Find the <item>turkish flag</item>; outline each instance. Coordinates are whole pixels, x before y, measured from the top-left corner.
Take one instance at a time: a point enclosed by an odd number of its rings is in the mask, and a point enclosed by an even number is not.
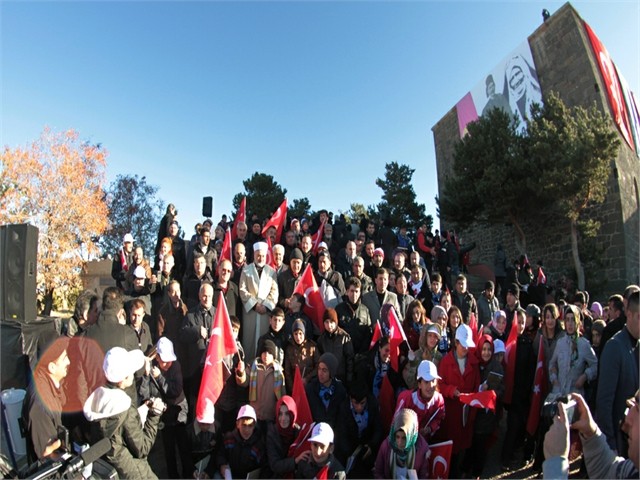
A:
[[[322,222],[316,233],[312,236],[312,253],[317,256],[318,248],[319,244],[323,241],[324,233],[324,228],[326,221]]]
[[[328,478],[329,470],[329,466],[328,464],[324,466],[319,470],[314,478],[318,480],[327,480]]]
[[[200,416],[215,404],[223,388],[225,379],[223,369],[227,368],[222,361],[223,357],[238,352],[236,343],[232,335],[232,328],[224,297],[225,296],[221,295],[219,297],[211,332],[203,371],[201,384],[196,406],[196,417]]]
[[[540,337],[536,369],[534,380],[533,393],[527,425],[527,432],[533,436],[538,427],[543,400],[546,396],[546,387],[547,383],[545,363],[545,357],[543,343],[543,338],[541,335]]]
[[[276,268],[275,262],[272,249],[272,245],[270,237],[266,236],[265,240],[268,246],[266,256],[266,264],[270,266],[275,270]]]
[[[246,195],[242,200],[239,208],[234,219],[232,232],[231,233],[231,239],[232,241],[237,239],[237,227],[239,222],[246,222]]]
[[[262,236],[266,238],[267,236],[266,234],[268,229],[272,226],[276,227],[276,232],[275,241],[280,242],[287,214],[287,202],[286,197],[276,211],[266,223],[262,230]]]
[[[233,262],[232,258],[231,245],[231,240],[232,235],[228,226],[227,231],[224,238],[220,257],[220,261],[225,260],[225,259]],[[235,229],[235,224],[234,227]]]
[[[296,420],[299,425],[309,424],[313,422],[313,418],[309,406],[304,384],[300,372],[299,365],[296,365],[294,376],[294,381],[292,389],[292,397],[295,401],[297,408],[297,416]]]
[[[517,312],[514,312],[514,317],[512,321],[511,329],[505,347],[505,360],[506,364],[505,379],[505,383],[504,404],[510,404],[512,399],[515,374],[515,370],[517,339]]]
[[[308,440],[315,424],[313,420],[298,364],[296,366],[292,391],[292,397],[296,404],[298,413],[296,418],[297,424],[301,426],[300,430],[297,437],[289,447],[288,456],[294,458],[301,453],[310,449],[310,444]]]
[[[386,374],[383,378],[378,400],[381,420],[383,427],[383,431],[385,435],[389,432],[390,427],[394,417],[396,400],[394,390],[388,377]]]
[[[379,338],[385,335],[389,336],[391,349],[390,356],[390,364],[395,371],[399,371],[399,347],[404,342],[408,343],[403,329],[398,318],[394,308],[390,307],[388,311],[388,330],[384,327],[382,327],[380,321],[377,320],[370,345],[370,350],[375,345]],[[383,334],[383,329],[385,330]]]
[[[484,390],[486,391],[471,393],[460,393],[459,400],[463,403],[473,407],[482,408],[487,408],[495,412],[497,393],[493,390]]]
[[[483,329],[482,325],[478,325],[477,318],[474,312],[471,312],[470,317],[469,327],[471,328],[473,336],[474,341],[476,345],[480,345],[480,340],[483,335]]]
[[[538,271],[537,280],[537,285],[546,285],[547,280],[542,268],[541,266]]]
[[[428,478],[435,479],[448,479],[450,469],[449,464],[452,451],[453,440],[449,440],[444,442],[431,445],[429,445],[430,450],[431,470],[431,474]]]
[[[305,296],[305,305],[303,311],[313,322],[318,328],[320,332],[324,331],[323,320],[323,316],[325,309],[324,303],[321,292],[315,280],[312,269],[310,264],[307,265],[297,285],[294,290],[294,293],[299,293]]]

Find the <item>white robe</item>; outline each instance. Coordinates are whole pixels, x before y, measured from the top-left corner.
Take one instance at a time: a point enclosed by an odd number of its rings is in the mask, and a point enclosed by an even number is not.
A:
[[[246,361],[250,363],[255,359],[258,340],[262,335],[267,334],[269,327],[269,313],[261,314],[254,310],[255,305],[261,304],[270,312],[277,305],[278,297],[277,275],[274,269],[268,265],[264,266],[261,277],[259,277],[255,264],[251,263],[243,268],[240,278],[239,287],[239,295],[244,307],[244,312],[242,324],[242,342],[244,349]]]

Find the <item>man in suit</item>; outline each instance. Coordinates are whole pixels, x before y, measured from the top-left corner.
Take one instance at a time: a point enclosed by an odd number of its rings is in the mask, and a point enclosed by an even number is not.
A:
[[[377,270],[374,282],[375,282],[375,289],[364,294],[362,298],[362,303],[369,309],[372,326],[380,319],[380,313],[383,305],[389,303],[395,308],[396,312],[400,312],[400,308],[398,302],[396,294],[387,290],[389,279],[389,274],[387,270],[381,267]]]

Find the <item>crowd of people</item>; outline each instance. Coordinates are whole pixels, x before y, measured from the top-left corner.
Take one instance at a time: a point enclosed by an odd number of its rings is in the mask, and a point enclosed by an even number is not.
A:
[[[562,461],[545,465],[545,471],[561,472],[569,453],[542,442],[547,431],[557,439],[570,427],[564,411],[545,419],[543,406],[531,405],[537,387],[545,393],[545,406],[574,393],[580,400],[581,423],[568,441],[588,449],[586,438],[599,437],[614,456],[600,461],[598,473],[617,455],[633,459],[636,469],[618,469],[622,475],[638,475],[636,457],[628,449],[638,448],[637,410],[631,430],[628,408],[637,408],[640,314],[636,284],[608,298],[604,307],[585,292],[562,292],[548,302],[541,266],[534,269],[523,256],[508,267],[502,246],[497,248],[495,280],[488,280],[477,298],[469,290],[464,263],[470,248],[459,245],[453,232],[432,232],[420,224],[414,243],[403,226],[396,233],[387,222],[350,225],[322,210],[315,219],[288,219],[281,239],[257,217],[234,224],[230,258],[222,258],[225,235],[232,235],[225,215],[218,224],[208,219],[197,225],[192,239],[182,239],[174,205],[169,205],[160,225],[153,264],[129,233],[113,259],[113,284],[99,297],[95,292],[83,291],[61,336],[45,343],[23,409],[31,460],[43,460],[60,452],[60,427],[66,427],[72,442],[88,445],[109,437],[112,449],[104,457],[123,478],[155,478],[160,468],[147,460],[158,435],[163,439],[165,470],[171,478],[430,478],[430,445],[453,440],[448,469],[450,478],[482,478],[489,449],[500,439],[502,470],[513,471],[528,463],[542,472],[545,453]],[[238,352],[220,359],[226,373],[218,401],[195,414],[217,304],[225,302]],[[306,297],[295,289],[307,267],[311,269],[326,305],[321,324],[305,314]],[[299,411],[293,386],[298,369],[314,424],[301,449]],[[460,400],[467,394],[493,390],[493,408],[471,407]],[[532,413],[541,419],[533,433],[527,426]],[[544,369],[544,385],[536,384],[536,367]],[[400,325],[403,340],[398,343],[394,325]],[[507,426],[503,437],[498,434],[501,424]]]

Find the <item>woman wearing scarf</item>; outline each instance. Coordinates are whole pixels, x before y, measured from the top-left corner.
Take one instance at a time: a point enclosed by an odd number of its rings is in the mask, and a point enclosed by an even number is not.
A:
[[[267,455],[270,468],[274,478],[284,478],[289,474],[293,474],[298,463],[302,460],[308,460],[312,452],[308,450],[295,457],[288,457],[289,447],[297,437],[300,427],[295,423],[297,416],[297,406],[294,399],[290,396],[286,395],[279,399],[276,405],[276,421],[273,423],[269,423],[267,433]]]
[[[487,457],[487,453],[492,443],[491,439],[498,426],[498,414],[488,409],[478,409],[474,425],[473,440],[468,456],[468,464],[466,470],[471,472],[473,478],[481,477]],[[504,384],[502,380],[504,369],[501,363],[495,356],[493,338],[485,333],[478,342],[478,346],[474,353],[478,361],[481,379],[480,391],[491,389],[495,391],[499,402],[504,392]]]
[[[380,446],[376,460],[373,477],[381,479],[409,479],[409,471],[414,469],[417,478],[429,478],[429,464],[428,460],[429,448],[427,443],[418,432],[418,419],[416,413],[412,410],[404,408],[396,411],[389,435]]]
[[[490,335],[493,341],[497,339],[505,343],[507,342],[507,318],[506,314],[503,310],[499,310],[495,312],[493,317],[491,321],[484,329],[484,333]]]
[[[564,319],[566,335],[559,339],[552,357],[549,363],[549,378],[552,385],[552,394],[563,395],[575,392],[585,396],[584,387],[586,382],[595,380],[598,368],[598,360],[588,340],[580,335],[580,327],[581,319],[579,309],[573,305],[569,305],[565,308]]]

